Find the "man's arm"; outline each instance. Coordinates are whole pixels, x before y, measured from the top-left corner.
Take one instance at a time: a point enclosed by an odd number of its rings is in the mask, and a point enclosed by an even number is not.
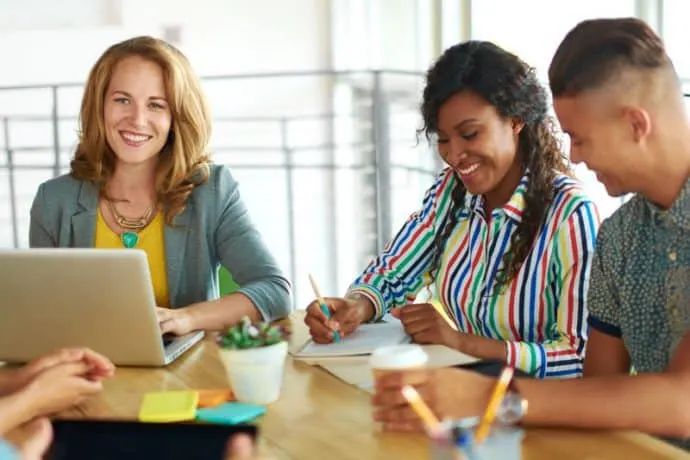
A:
[[[528,411],[522,423],[528,425],[574,427],[596,429],[633,429],[657,435],[681,438],[690,437],[690,340],[690,330],[681,342],[668,369],[662,373],[633,376],[623,375],[560,380],[516,379],[516,390],[528,401]],[[461,418],[481,415],[485,409],[490,395],[495,385],[495,379],[471,371],[451,368],[389,373],[376,379],[376,394],[372,401],[376,409],[374,417],[390,430],[418,430],[422,428],[421,423],[402,395],[401,388],[405,385],[414,385],[434,412],[445,418]]]
[[[36,415],[33,403],[28,393],[24,392],[16,392],[16,393],[0,398],[0,437],[9,431],[30,420]]]
[[[584,362],[584,374],[585,378],[592,377],[604,377],[629,374],[630,368],[630,357],[620,336],[609,335],[591,326],[590,330],[586,356]]]
[[[595,251],[591,267],[589,285],[587,292],[587,299],[589,335],[584,362],[584,377],[623,375],[628,375],[630,370],[630,358],[622,338],[622,333],[619,322],[620,301],[618,297],[616,275],[619,271],[618,266],[620,250],[617,246],[622,237],[617,229],[616,222],[608,221],[603,224],[599,232]]]
[[[653,434],[683,438],[690,437],[690,332],[687,332],[677,348],[672,361],[667,370],[662,373],[633,376],[614,376],[589,378],[567,381],[540,381],[518,380],[517,387],[521,395],[527,399],[529,407],[524,423],[538,425],[551,425],[606,429],[634,429]]]

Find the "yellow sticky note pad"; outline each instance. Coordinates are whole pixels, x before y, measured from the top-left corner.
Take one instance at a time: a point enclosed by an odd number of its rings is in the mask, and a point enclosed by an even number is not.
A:
[[[196,416],[196,410],[199,398],[198,392],[194,391],[170,391],[166,392],[152,392],[145,394],[139,412],[139,420],[143,422],[176,422],[189,420],[193,420]]]

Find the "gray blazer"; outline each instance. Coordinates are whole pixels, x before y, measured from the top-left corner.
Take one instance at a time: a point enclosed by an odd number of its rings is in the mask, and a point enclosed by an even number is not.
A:
[[[174,219],[175,228],[164,226],[164,237],[170,305],[176,308],[219,297],[218,269],[220,265],[226,267],[240,287],[239,291],[251,299],[268,321],[287,316],[292,310],[290,284],[279,268],[250,219],[247,209],[240,195],[238,184],[226,166],[211,165],[209,178],[204,184],[196,187],[189,197],[186,209]],[[31,209],[29,242],[31,247],[93,247],[99,198],[97,186],[89,182],[78,181],[68,174],[50,180],[40,185]]]

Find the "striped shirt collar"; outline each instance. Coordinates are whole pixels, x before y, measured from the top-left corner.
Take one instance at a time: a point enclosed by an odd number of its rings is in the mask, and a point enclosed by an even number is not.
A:
[[[520,180],[520,182],[509,200],[505,203],[503,207],[495,209],[492,213],[492,218],[497,217],[501,212],[509,218],[513,220],[517,223],[521,222],[523,213],[526,206],[525,196],[527,189],[529,170],[527,170]],[[468,192],[465,196],[465,208],[479,214],[484,217],[484,195],[475,195]]]

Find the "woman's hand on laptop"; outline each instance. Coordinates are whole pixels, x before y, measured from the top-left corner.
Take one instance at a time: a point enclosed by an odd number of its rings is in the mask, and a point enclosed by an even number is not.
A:
[[[192,324],[192,320],[185,308],[176,309],[156,307],[156,311],[160,328],[162,334],[169,333],[179,336],[185,335],[193,330]]]

